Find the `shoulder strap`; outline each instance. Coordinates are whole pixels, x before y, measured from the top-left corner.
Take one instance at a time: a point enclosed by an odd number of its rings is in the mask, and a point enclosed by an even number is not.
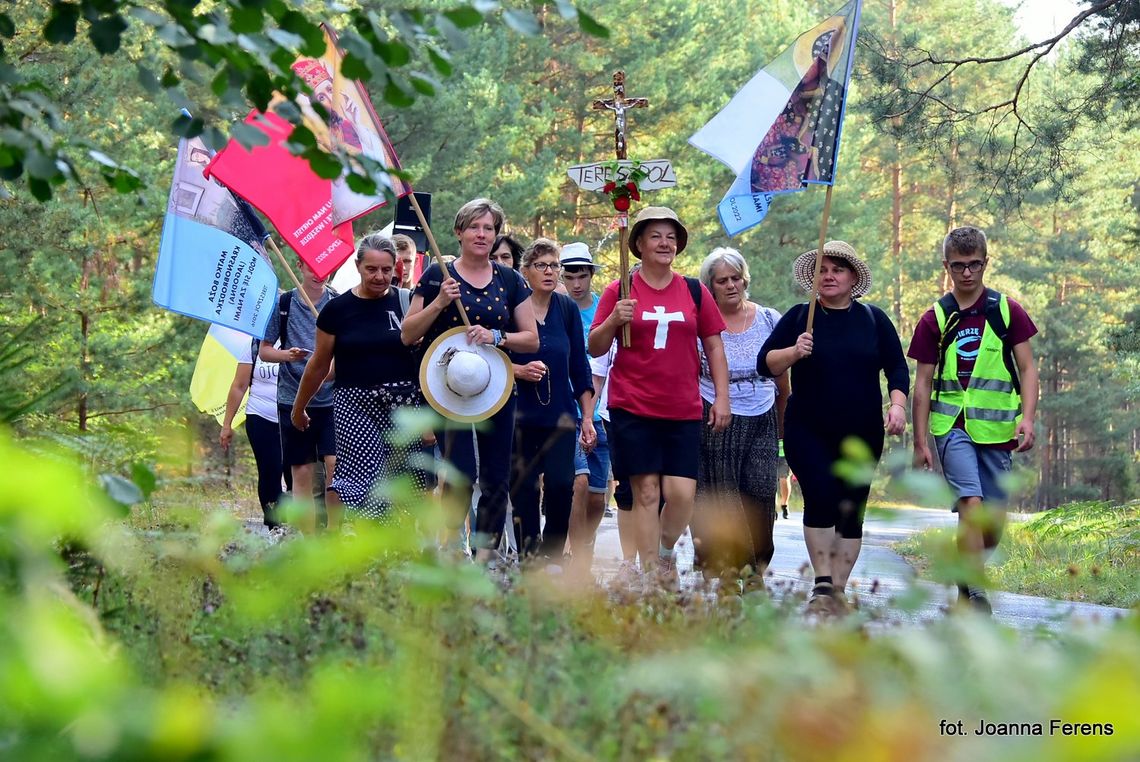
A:
[[[256,366],[258,362],[258,356],[259,352],[260,340],[256,338],[251,339],[251,360],[250,383],[251,388],[254,381]]]
[[[936,302],[936,306],[942,310],[944,317],[944,322],[938,345],[938,358],[934,376],[935,380],[940,379],[944,371],[947,352],[953,342],[953,333],[960,318],[960,308],[952,292],[947,292]],[[940,397],[940,384],[935,383],[935,400]],[[937,308],[935,312],[937,317]]]
[[[991,328],[1004,343],[1008,333],[1009,326],[1002,315],[1001,306],[1002,294],[996,290],[987,288],[985,306],[984,310],[987,322]]]
[[[766,307],[760,306],[757,308],[763,312],[769,331],[769,335],[774,332],[776,321],[773,315],[773,310]]]
[[[410,305],[411,293],[410,289],[401,288],[397,288],[401,311],[401,319],[406,316]]]
[[[1019,376],[1016,362],[1013,356],[1013,349],[1008,339],[1009,325],[1002,313],[1001,304],[1004,297],[1001,293],[993,289],[987,288],[985,307],[985,317],[988,325],[1002,342],[1003,350],[1003,362],[1010,376],[1014,390],[1020,395],[1021,389]]]
[[[860,300],[856,300],[870,321],[873,332],[873,347],[876,355],[880,352],[879,336],[880,325],[875,312],[868,304]]]
[[[289,344],[287,340],[287,326],[293,298],[293,291],[289,290],[282,294],[279,302],[278,317],[279,339],[281,348],[289,348]]]
[[[699,313],[702,303],[702,292],[701,283],[699,279],[687,276],[683,276],[685,280],[695,307]]]

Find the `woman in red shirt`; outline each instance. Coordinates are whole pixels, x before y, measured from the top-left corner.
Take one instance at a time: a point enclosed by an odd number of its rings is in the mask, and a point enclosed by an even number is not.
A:
[[[631,480],[634,498],[634,525],[643,572],[658,567],[662,578],[671,585],[677,576],[673,547],[691,519],[695,495],[703,408],[698,386],[700,363],[697,344],[699,338],[710,364],[716,398],[709,411],[708,426],[722,432],[730,420],[727,365],[721,335],[726,325],[707,287],[674,271],[671,265],[687,244],[687,231],[671,208],[647,207],[637,215],[630,232],[631,250],[642,266],[631,279],[630,299],[619,299],[619,282],[610,283],[600,299],[589,337],[589,353],[595,357],[607,353],[622,324],[630,324],[630,347],[619,346],[610,374],[609,405],[613,431],[612,454],[614,474]],[[662,494],[666,500],[663,512],[658,511]]]

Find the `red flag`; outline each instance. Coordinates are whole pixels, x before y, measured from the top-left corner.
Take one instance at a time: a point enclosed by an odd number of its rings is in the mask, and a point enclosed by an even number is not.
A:
[[[412,284],[418,284],[424,272],[426,265],[427,254],[425,253],[417,252],[413,260],[413,267]]]
[[[333,210],[333,181],[321,178],[313,172],[307,160],[294,155],[283,145],[292,133],[293,125],[274,113],[262,114],[253,110],[244,121],[269,136],[269,144],[248,150],[233,140],[216,155],[204,171],[206,177],[213,177],[264,214],[287,242],[318,277],[326,277],[351,256],[354,250],[354,238],[350,221],[334,227]]]

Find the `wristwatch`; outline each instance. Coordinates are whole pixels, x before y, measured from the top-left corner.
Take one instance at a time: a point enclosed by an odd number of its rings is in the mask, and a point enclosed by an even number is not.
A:
[[[496,347],[501,347],[505,342],[506,337],[505,333],[497,329],[492,330],[493,345]]]

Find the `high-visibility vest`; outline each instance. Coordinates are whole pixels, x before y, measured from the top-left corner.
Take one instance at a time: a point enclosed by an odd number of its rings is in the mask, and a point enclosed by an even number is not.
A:
[[[1021,419],[1021,398],[1011,372],[1004,360],[1004,343],[987,320],[984,324],[978,355],[967,388],[963,389],[957,375],[957,349],[954,343],[939,342],[945,354],[941,373],[933,381],[930,417],[930,432],[937,437],[950,431],[960,414],[964,415],[965,429],[972,441],[981,444],[1000,444],[1016,439],[1016,428]],[[941,337],[945,335],[949,316],[941,303],[935,302],[934,309]],[[1007,298],[1001,294],[999,301],[1002,320],[1008,327],[1010,311]]]

